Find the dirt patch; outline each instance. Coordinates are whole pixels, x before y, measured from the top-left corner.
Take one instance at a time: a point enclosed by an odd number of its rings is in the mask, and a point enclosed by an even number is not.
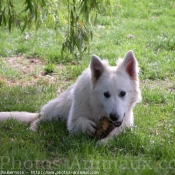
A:
[[[14,56],[16,57],[12,57],[4,58],[4,63],[5,61],[8,65],[9,66],[15,69],[18,69],[21,73],[26,74],[31,74],[35,71],[37,70],[41,71],[44,66],[44,63],[38,59],[28,59],[23,56]]]
[[[174,81],[170,79],[162,80],[153,80],[145,79],[147,80],[142,80],[141,83],[140,82],[142,88],[146,88],[145,87],[150,89],[154,89],[158,88],[163,89],[170,92],[175,92],[175,85]]]
[[[58,78],[58,73],[54,73],[45,75],[44,70],[45,66],[44,62],[36,58],[28,59],[24,56],[23,55],[19,55],[19,56],[10,57],[6,58],[3,58],[3,61],[8,68],[11,69],[15,70],[19,72],[19,77],[18,77],[11,79],[5,79],[5,80],[9,86],[13,86],[17,85],[24,86],[34,85],[34,84],[39,82],[40,83],[53,83],[57,82]],[[61,65],[56,65],[57,69],[61,71],[64,71],[65,67]],[[4,78],[0,77],[2,78],[4,82]]]

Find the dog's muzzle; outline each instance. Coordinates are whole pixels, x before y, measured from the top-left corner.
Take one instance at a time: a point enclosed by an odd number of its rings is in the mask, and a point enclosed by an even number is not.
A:
[[[113,118],[110,116],[111,123],[116,127],[120,127],[122,124],[123,123],[123,119],[120,121],[116,120],[120,117],[116,118],[114,118],[113,116]],[[123,117],[124,119],[125,116],[125,112]]]

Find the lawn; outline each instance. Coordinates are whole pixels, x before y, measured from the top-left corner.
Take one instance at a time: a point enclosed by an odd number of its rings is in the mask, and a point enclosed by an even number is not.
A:
[[[83,59],[78,61],[72,57],[63,61],[60,53],[62,38],[56,37],[55,32],[50,29],[40,29],[36,32],[32,30],[27,30],[22,34],[15,28],[10,34],[6,28],[0,28],[0,111],[27,111],[31,112],[38,111],[49,100],[57,96],[57,94],[63,91],[70,85],[75,82],[79,74],[88,66],[91,56],[93,53],[103,58],[108,58],[111,65],[115,65],[117,58],[123,57],[128,50],[133,50],[139,63],[140,71],[140,86],[142,93],[142,102],[138,104],[134,109],[135,125],[132,129],[121,134],[107,145],[103,146],[96,146],[96,140],[81,134],[77,136],[69,135],[64,122],[58,122],[42,123],[36,133],[30,131],[28,126],[12,120],[0,123],[0,174],[10,173],[37,174],[88,174],[111,175],[170,175],[175,174],[175,155],[174,151],[175,145],[175,29],[175,2],[171,0],[150,1],[146,0],[115,0],[113,13],[110,17],[105,11],[97,20],[97,24],[93,26],[94,32],[94,37],[90,44],[91,48],[90,53],[86,53]],[[26,34],[28,37],[26,41]]]

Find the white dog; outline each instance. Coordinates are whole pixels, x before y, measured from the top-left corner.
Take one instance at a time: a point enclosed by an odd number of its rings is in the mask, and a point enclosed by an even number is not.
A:
[[[67,127],[70,133],[74,133],[75,134],[81,132],[92,136],[96,131],[97,122],[99,121],[102,116],[107,116],[113,124],[115,128],[107,137],[101,140],[102,143],[107,141],[110,138],[114,136],[119,134],[125,127],[129,127],[133,125],[133,109],[136,103],[141,100],[141,95],[139,87],[138,70],[139,70],[137,62],[133,52],[129,51],[126,55],[123,60],[119,60],[117,66],[113,67],[108,65],[108,62],[100,59],[97,55],[93,55],[91,60],[90,65],[79,77],[75,84],[71,86],[64,92],[56,98],[50,101],[45,105],[42,108],[40,113],[16,112],[0,112],[0,119],[1,121],[5,120],[9,118],[14,118],[22,122],[31,123],[31,129],[36,130],[38,125],[40,121],[46,121],[51,120],[58,117],[62,119],[67,121]]]

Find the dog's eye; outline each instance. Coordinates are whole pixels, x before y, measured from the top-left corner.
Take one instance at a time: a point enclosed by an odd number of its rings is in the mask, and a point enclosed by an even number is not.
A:
[[[121,91],[119,95],[120,97],[124,97],[126,94],[126,92],[125,91]]]
[[[104,92],[104,96],[107,98],[109,98],[111,96],[109,92]]]

